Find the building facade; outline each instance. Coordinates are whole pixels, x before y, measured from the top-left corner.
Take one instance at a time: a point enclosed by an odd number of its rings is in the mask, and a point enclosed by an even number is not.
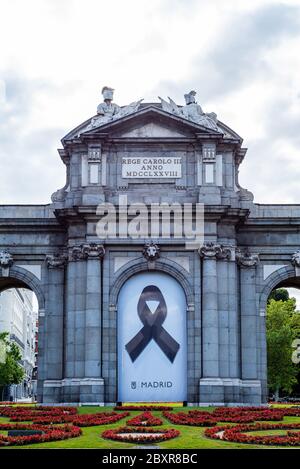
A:
[[[241,137],[218,119],[215,113],[205,113],[195,99],[195,92],[186,93],[184,107],[163,99],[156,103],[135,102],[122,108],[112,102],[113,89],[105,87],[103,91],[104,102],[98,106],[96,115],[63,137],[59,153],[67,174],[65,186],[52,195],[52,204],[32,206],[0,206],[0,263],[2,270],[0,289],[26,286],[35,291],[39,304],[38,397],[40,402],[75,402],[114,403],[120,401],[185,401],[190,404],[262,404],[267,400],[267,379],[265,313],[268,296],[276,286],[299,286],[300,268],[300,205],[263,205],[254,203],[252,193],[240,186],[238,178],[239,167],[246,154]],[[200,220],[199,238],[190,242],[184,231],[179,232],[179,212],[186,214],[186,226],[191,229]],[[167,222],[162,213],[172,202],[177,204]]]
[[[36,366],[35,344],[36,336],[36,317],[37,313],[33,307],[33,292],[27,289],[22,288],[18,289],[9,289],[5,290],[0,293],[0,332],[8,332],[10,341],[15,343],[19,347],[22,357],[20,365],[24,368],[24,380],[19,384],[9,386],[5,391],[7,401],[11,398],[14,400],[34,397],[36,385],[33,379],[33,371]]]

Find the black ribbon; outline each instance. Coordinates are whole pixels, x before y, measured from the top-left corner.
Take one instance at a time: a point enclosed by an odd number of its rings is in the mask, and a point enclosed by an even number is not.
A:
[[[144,326],[127,344],[125,347],[133,363],[146,347],[153,338],[170,361],[173,363],[180,346],[162,326],[163,323],[167,315],[167,308],[165,300],[159,288],[153,285],[151,285],[144,288],[139,299],[137,307],[138,314]],[[147,304],[147,301],[158,301],[159,303],[154,313],[152,313]]]

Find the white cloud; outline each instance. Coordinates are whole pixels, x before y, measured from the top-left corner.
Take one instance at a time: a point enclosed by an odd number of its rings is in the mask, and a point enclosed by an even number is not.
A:
[[[192,88],[198,90],[198,98],[205,110],[217,112],[220,119],[239,133],[249,148],[248,154],[241,168],[241,183],[254,193],[256,202],[292,203],[300,202],[298,153],[299,139],[300,55],[299,0],[189,0],[129,0],[125,2],[121,0],[88,0],[84,2],[76,0],[4,0],[0,4],[2,21],[0,34],[0,56],[0,170],[1,176],[0,203],[44,203],[49,201],[51,193],[64,184],[64,168],[56,151],[60,144],[59,140],[71,129],[94,114],[102,85],[110,85],[116,88],[115,99],[121,105],[142,97],[147,101],[157,100],[157,95],[170,96],[182,104],[184,92]]]

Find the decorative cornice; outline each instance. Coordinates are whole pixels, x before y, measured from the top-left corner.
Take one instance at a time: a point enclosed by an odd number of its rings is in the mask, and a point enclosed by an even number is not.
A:
[[[298,250],[292,255],[292,260],[291,258],[292,265],[298,268],[300,268],[300,249]]]
[[[254,267],[258,264],[259,260],[259,255],[255,254],[251,254],[249,250],[247,249],[242,252],[241,250],[237,250],[236,255],[236,259],[239,265],[243,267]]]
[[[152,261],[152,262],[156,260],[160,257],[160,249],[158,245],[152,242],[148,243],[146,243],[143,249],[143,255],[147,261]]]
[[[57,252],[52,255],[46,255],[46,256],[45,260],[49,269],[63,269],[65,266],[68,258],[66,254],[66,253],[61,252]]]
[[[200,256],[201,257],[205,259],[230,259],[231,257],[231,249],[222,245],[211,242],[206,242],[208,243],[203,244],[198,251]]]
[[[12,266],[14,260],[12,256],[7,250],[2,250],[4,251],[0,251],[0,267],[6,269]]]
[[[81,246],[77,246],[73,247],[70,253],[70,260],[75,260],[75,261],[79,260],[90,259],[103,259],[103,258],[105,254],[105,249],[103,245],[101,244],[91,243],[89,244],[82,244]]]

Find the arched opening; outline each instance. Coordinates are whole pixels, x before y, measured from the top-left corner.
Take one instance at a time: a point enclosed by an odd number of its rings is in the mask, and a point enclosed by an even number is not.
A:
[[[38,355],[38,312],[43,306],[43,297],[38,285],[34,285],[38,281],[33,274],[27,273],[21,268],[15,268],[15,272],[10,272],[8,276],[4,275],[0,276],[0,397],[0,401],[8,401],[29,402],[36,401],[37,395]]]
[[[122,286],[119,292],[117,307],[117,322],[118,384],[118,400],[122,402],[171,402],[187,400],[187,333],[186,316],[187,304],[185,292],[179,282],[169,275],[162,272],[154,271],[152,272],[141,272],[130,277]]]
[[[292,276],[290,271],[286,277],[273,284],[268,296],[266,308],[266,330],[268,379],[269,397],[274,400],[295,401],[300,401],[300,277],[296,275]]]

